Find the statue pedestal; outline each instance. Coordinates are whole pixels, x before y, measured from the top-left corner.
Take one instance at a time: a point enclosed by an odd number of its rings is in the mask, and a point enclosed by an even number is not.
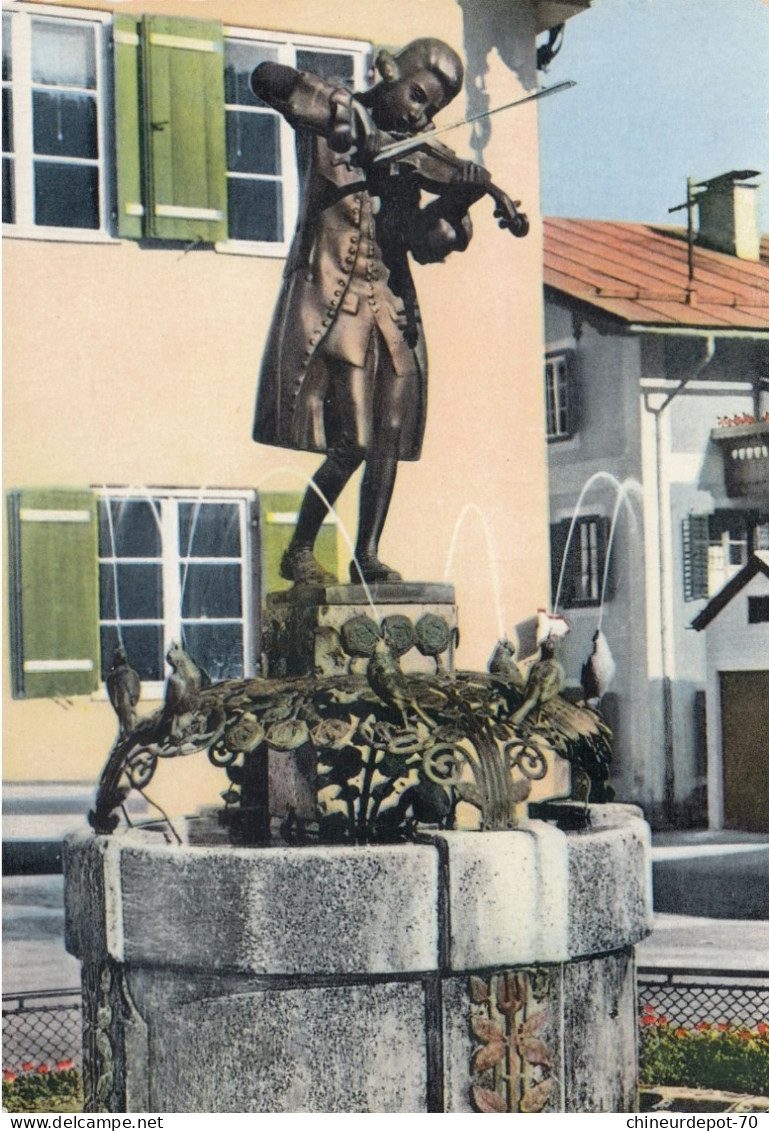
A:
[[[454,587],[448,584],[415,582],[397,582],[370,586],[373,610],[364,586],[342,584],[324,587],[300,586],[267,595],[264,631],[264,646],[269,676],[274,677],[310,675],[320,676],[348,673],[356,661],[366,661],[365,646],[373,624],[377,629],[381,620],[392,624],[404,634],[401,664],[403,672],[434,672],[437,664],[451,671],[458,629]],[[411,641],[408,632],[407,624],[411,626]]]
[[[637,1069],[633,946],[651,930],[649,834],[638,810],[627,805],[593,806],[591,827],[572,834],[542,820],[528,820],[512,831],[424,833],[415,843],[239,849],[213,842],[206,817],[184,820],[183,845],[167,844],[161,823],[114,835],[70,834],[65,845],[67,949],[83,962],[85,1109],[92,1112],[454,1113],[484,1111],[627,1112],[634,1110]]]

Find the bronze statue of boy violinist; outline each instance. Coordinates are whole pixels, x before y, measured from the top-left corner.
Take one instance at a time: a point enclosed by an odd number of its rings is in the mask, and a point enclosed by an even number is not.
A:
[[[463,64],[455,51],[440,40],[429,38],[413,41],[395,55],[383,50],[375,63],[380,79],[370,90],[355,94],[320,77],[267,61],[254,70],[251,81],[255,94],[283,115],[296,131],[300,181],[299,218],[262,364],[253,435],[257,442],[327,454],[303,499],[293,539],[281,562],[281,576],[298,584],[325,585],[337,582],[314,558],[313,547],[325,515],[362,461],[366,461],[360,491],[358,535],[349,577],[354,583],[398,581],[401,575],[379,560],[378,547],[393,492],[398,460],[418,460],[426,421],[427,357],[417,298],[408,263],[409,251],[419,263],[438,262],[468,246],[472,232],[468,209],[483,193],[489,176],[480,166],[461,161],[436,199],[421,206],[419,179],[388,164],[372,164],[384,143],[432,130],[432,117],[456,96],[463,84]]]

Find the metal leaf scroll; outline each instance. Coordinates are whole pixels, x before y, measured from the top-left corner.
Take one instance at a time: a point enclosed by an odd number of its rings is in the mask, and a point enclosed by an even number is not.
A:
[[[547,1016],[540,1002],[545,996],[543,977],[527,968],[497,972],[486,977],[470,976],[470,1030],[473,1043],[470,1065],[470,1098],[476,1111],[483,1113],[539,1112],[545,1110],[554,1086],[553,1060],[549,1047],[536,1033],[547,1026]]]
[[[387,634],[396,638],[389,667],[373,654],[382,636],[373,621],[361,615],[344,625],[345,647],[368,659],[366,673],[232,680],[189,690],[180,709],[170,699],[153,714],[140,718],[132,730],[116,739],[103,769],[90,822],[99,833],[112,833],[118,822],[117,813],[129,789],[146,787],[159,760],[206,750],[212,763],[227,772],[225,799],[228,810],[243,805],[243,782],[250,782],[249,805],[261,805],[278,823],[290,814],[270,811],[266,794],[260,801],[253,791],[267,786],[266,760],[271,750],[295,760],[316,800],[314,815],[288,820],[292,839],[357,842],[404,839],[418,823],[449,829],[457,823],[457,808],[462,805],[462,820],[486,831],[515,827],[534,783],[541,780],[556,756],[563,756],[588,780],[592,800],[603,800],[611,751],[609,731],[598,713],[557,696],[516,724],[511,720],[522,700],[521,687],[503,674],[472,672],[403,674],[397,654],[413,637],[412,627],[393,616]],[[419,623],[427,648],[445,643],[432,622]],[[370,678],[373,663],[379,663],[378,679]]]

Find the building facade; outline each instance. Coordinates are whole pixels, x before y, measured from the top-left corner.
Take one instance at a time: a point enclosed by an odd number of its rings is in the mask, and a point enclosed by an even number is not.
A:
[[[661,825],[721,826],[722,808],[708,803],[707,664],[704,638],[691,625],[708,600],[769,541],[769,245],[755,231],[755,184],[742,171],[699,185],[691,201],[699,219],[697,231],[629,223],[547,218],[545,222],[546,383],[553,599],[573,629],[563,644],[567,670],[578,673],[599,627],[616,661],[616,675],[603,704],[616,733],[615,783],[621,798],[642,804],[651,820]]]
[[[255,672],[260,652],[260,607],[316,458],[253,444],[251,426],[257,372],[296,217],[297,185],[293,130],[249,91],[249,73],[265,58],[321,73],[360,89],[371,81],[374,50],[425,35],[444,37],[468,59],[465,89],[448,113],[455,119],[476,108],[480,92],[493,106],[530,92],[536,85],[536,35],[589,5],[585,2],[456,3],[452,0],[342,6],[302,0],[166,0],[158,6],[91,0],[78,4],[18,0],[3,9],[3,165],[6,584],[9,600],[4,647],[5,777],[12,781],[93,781],[115,734],[115,721],[102,684],[114,643],[121,638],[143,681],[142,712],[162,697],[165,649],[180,637],[214,679]],[[438,267],[415,268],[432,367],[428,431],[422,460],[402,467],[382,551],[410,580],[443,580],[449,556],[462,624],[461,666],[482,667],[498,636],[547,602],[548,566],[542,390],[536,375],[541,353],[541,222],[538,212],[536,104],[498,124],[475,153],[466,128],[448,138],[460,153],[482,159],[530,216],[531,234],[520,241],[497,229],[488,199],[473,207],[475,234],[469,250]],[[154,783],[159,801],[178,810],[215,797],[217,774],[196,761],[194,774],[164,767]],[[326,560],[346,572],[356,500],[342,497],[338,521],[324,532]]]

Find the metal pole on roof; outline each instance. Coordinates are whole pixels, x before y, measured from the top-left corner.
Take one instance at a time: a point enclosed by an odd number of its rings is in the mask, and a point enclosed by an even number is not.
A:
[[[668,209],[669,214],[687,208],[687,248],[688,282],[686,293],[686,305],[694,305],[696,300],[696,293],[693,286],[694,270],[693,252],[694,244],[694,224],[693,215],[696,199],[694,191],[695,185],[694,179],[690,175],[687,179],[687,198],[685,203]]]

